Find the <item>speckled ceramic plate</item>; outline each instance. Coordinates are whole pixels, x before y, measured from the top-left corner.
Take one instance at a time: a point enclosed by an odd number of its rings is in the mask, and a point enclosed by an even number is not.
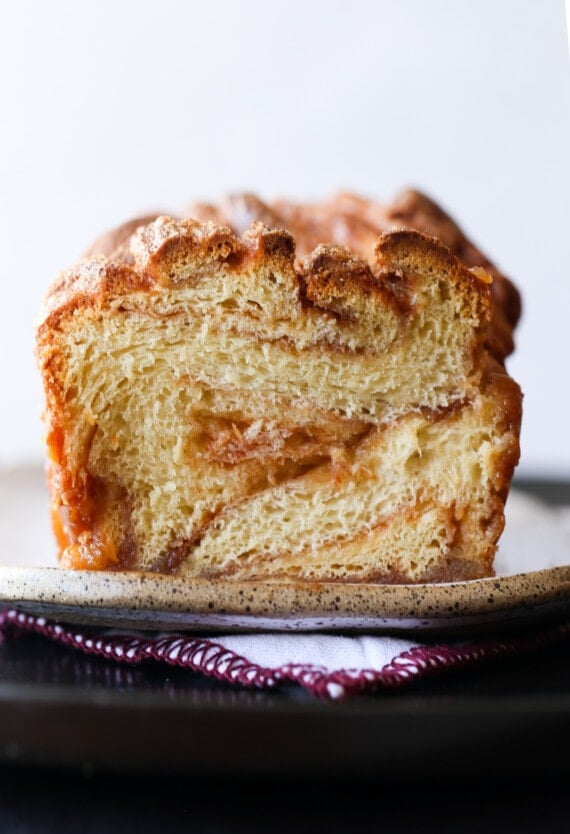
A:
[[[500,623],[518,625],[539,619],[570,615],[570,509],[548,507],[526,495],[513,492],[509,501],[506,529],[496,563],[497,577],[469,582],[415,585],[286,584],[251,582],[242,583],[199,580],[188,582],[176,578],[133,572],[70,571],[56,568],[47,516],[47,504],[41,468],[29,466],[0,473],[0,602],[65,622],[145,629],[205,631],[316,630],[386,631],[424,629],[446,631],[484,629]]]
[[[404,586],[316,584],[312,585],[197,581],[190,583],[178,579],[138,573],[73,572],[54,568],[0,568],[0,600],[13,603],[24,610],[70,623],[135,627],[141,629],[218,631],[239,630],[361,630],[366,631],[430,629],[449,630],[495,624],[499,621],[519,624],[541,617],[562,615],[566,609],[570,615],[570,567],[561,567],[496,579],[437,585]]]

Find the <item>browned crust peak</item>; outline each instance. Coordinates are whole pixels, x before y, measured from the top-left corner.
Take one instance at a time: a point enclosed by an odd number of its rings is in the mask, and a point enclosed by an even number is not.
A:
[[[501,362],[514,350],[513,331],[521,315],[520,295],[512,283],[480,249],[471,242],[453,219],[432,199],[416,190],[408,189],[400,194],[390,203],[382,204],[355,194],[343,193],[323,202],[303,203],[281,200],[268,203],[251,193],[229,195],[218,204],[193,204],[189,209],[190,220],[177,220],[171,217],[149,215],[128,222],[98,239],[86,253],[90,257],[100,254],[129,265],[159,285],[169,285],[171,281],[171,262],[183,253],[190,259],[205,263],[226,259],[235,269],[246,260],[271,256],[289,260],[294,252],[299,258],[307,258],[320,245],[347,248],[354,257],[368,261],[381,235],[397,230],[418,231],[438,240],[466,267],[483,267],[493,278],[491,289],[492,314],[486,337],[487,346],[492,354]]]
[[[117,260],[101,255],[83,260],[59,276],[48,292],[39,331],[40,343],[44,326],[57,329],[61,317],[83,307],[103,308],[116,298],[131,293],[161,291],[188,281],[207,280],[208,269],[219,267],[240,272],[259,266],[280,268],[298,282],[303,297],[317,306],[338,312],[338,301],[349,297],[356,292],[374,298],[376,302],[390,304],[396,302],[401,313],[405,313],[408,305],[403,288],[406,280],[402,272],[422,270],[427,273],[443,269],[452,280],[477,293],[481,299],[484,320],[488,293],[486,283],[460,263],[451,251],[437,239],[412,230],[396,230],[377,237],[370,263],[344,247],[320,244],[305,260],[295,264],[295,240],[288,231],[268,228],[258,221],[239,239],[229,228],[213,224],[161,216],[145,226],[139,227],[130,239],[129,259]]]
[[[417,229],[436,236],[457,255],[460,260],[469,267],[481,266],[487,270],[494,279],[491,288],[493,307],[492,321],[487,336],[488,345],[492,353],[500,360],[504,360],[514,349],[513,332],[520,318],[522,309],[520,294],[514,285],[479,248],[469,240],[463,231],[447,213],[434,201],[417,190],[410,189],[401,193],[389,207],[388,213],[391,221],[406,227]]]
[[[492,277],[492,319],[487,334],[487,345],[497,360],[502,361],[514,350],[513,331],[521,315],[521,299],[516,287],[497,267],[464,233],[454,220],[434,201],[417,190],[407,189],[400,194],[390,203],[382,204],[355,194],[341,193],[323,202],[303,203],[281,200],[268,204],[251,194],[235,195],[222,201],[218,206],[195,204],[189,209],[192,216],[226,224],[235,230],[240,230],[257,218],[271,226],[290,229],[295,238],[298,256],[305,257],[319,244],[333,244],[345,246],[354,254],[367,258],[379,235],[397,229],[412,229],[437,238],[467,267],[483,267]]]

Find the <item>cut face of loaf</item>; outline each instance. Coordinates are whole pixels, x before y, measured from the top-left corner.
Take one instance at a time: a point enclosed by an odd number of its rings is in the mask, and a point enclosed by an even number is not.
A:
[[[88,258],[58,280],[51,290],[38,331],[38,356],[45,384],[50,483],[54,523],[63,567],[150,570],[183,576],[233,579],[415,582],[473,578],[490,574],[508,488],[519,451],[520,392],[489,347],[489,325],[493,312],[488,273],[465,267],[438,239],[406,229],[377,236],[366,259],[339,245],[320,245],[299,262],[292,234],[256,223],[240,238],[222,225],[161,217],[139,228],[113,255]]]

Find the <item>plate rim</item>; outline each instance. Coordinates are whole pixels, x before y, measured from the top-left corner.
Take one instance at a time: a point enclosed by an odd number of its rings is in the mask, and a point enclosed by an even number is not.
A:
[[[359,622],[386,628],[422,624],[427,627],[439,624],[458,624],[467,621],[491,622],[563,607],[570,602],[570,564],[524,573],[459,582],[412,585],[276,582],[188,579],[138,572],[77,571],[56,567],[0,566],[0,605],[17,607],[22,604],[27,611],[63,611],[67,622],[88,622],[111,612],[116,619],[136,622],[138,628],[145,628],[145,613],[149,619],[146,627],[156,629],[157,618],[173,619],[173,628],[181,629],[180,619],[185,617],[216,629],[223,625],[239,630],[271,630],[273,624],[278,630],[288,621],[301,631],[303,623],[316,623],[324,630],[338,622],[357,629]]]

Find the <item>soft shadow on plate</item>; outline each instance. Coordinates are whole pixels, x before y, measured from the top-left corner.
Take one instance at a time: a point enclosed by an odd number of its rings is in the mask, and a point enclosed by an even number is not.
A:
[[[555,619],[570,613],[570,510],[550,507],[524,494],[512,491],[507,508],[507,525],[496,564],[497,576],[489,579],[429,585],[361,585],[322,583],[286,585],[256,582],[187,581],[169,577],[133,572],[68,571],[55,567],[54,547],[50,529],[42,467],[29,465],[0,473],[0,603],[68,623],[159,630],[189,630],[196,632],[291,630],[354,631],[372,632],[426,630],[444,632],[478,631],[500,625],[520,626],[541,619]]]

